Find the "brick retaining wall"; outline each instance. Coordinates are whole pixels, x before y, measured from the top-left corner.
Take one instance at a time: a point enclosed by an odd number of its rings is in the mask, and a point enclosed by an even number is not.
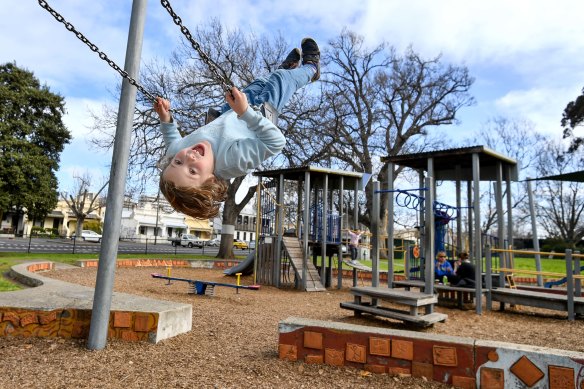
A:
[[[54,269],[54,262],[39,262],[28,265],[24,264],[15,266],[11,270],[12,277],[32,288],[11,292],[0,293],[0,336],[83,338],[88,338],[91,318],[94,289],[34,275],[34,273]],[[189,331],[192,326],[192,305],[173,303],[114,292],[109,320],[108,339],[116,338],[129,341],[148,341],[154,343],[177,334]]]
[[[23,309],[8,307],[0,307],[0,336],[41,337],[55,337],[84,339],[88,337],[91,319],[91,310],[73,309],[60,309],[47,311]],[[156,333],[158,324],[158,314],[149,312],[112,311],[110,315],[108,334],[108,339],[116,338],[131,341],[153,341],[152,336]]]
[[[242,261],[236,260],[194,260],[172,259],[128,259],[124,260],[116,260],[116,267],[120,268],[143,267],[175,267],[196,268],[225,269],[233,267],[239,264]],[[77,265],[81,267],[98,267],[98,260],[90,259],[92,260],[81,260],[77,261]]]
[[[291,317],[279,323],[279,359],[338,366],[347,366],[376,373],[422,377],[462,388],[548,388],[552,389],[577,388],[584,389],[584,353],[490,341],[482,341],[466,338],[363,326]]]

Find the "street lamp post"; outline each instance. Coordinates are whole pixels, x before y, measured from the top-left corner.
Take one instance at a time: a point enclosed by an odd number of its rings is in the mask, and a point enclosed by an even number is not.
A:
[[[156,214],[155,233],[155,238],[154,242],[155,246],[157,244],[158,228],[159,217],[160,205],[160,188],[158,191],[157,197]]]

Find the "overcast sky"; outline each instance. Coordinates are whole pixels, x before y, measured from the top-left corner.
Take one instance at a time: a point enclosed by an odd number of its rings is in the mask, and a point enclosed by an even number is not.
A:
[[[216,17],[228,28],[237,26],[260,35],[281,31],[293,43],[311,35],[324,46],[345,27],[364,36],[370,48],[384,40],[401,52],[409,45],[427,59],[442,54],[444,63],[467,66],[476,80],[471,90],[478,104],[460,111],[461,125],[443,130],[469,136],[491,117],[502,116],[511,119],[531,120],[538,131],[557,137],[561,135],[560,121],[564,106],[579,95],[584,85],[584,2],[576,0],[541,1],[513,0],[470,1],[466,0],[382,0],[358,1],[352,0],[322,1],[174,0],[171,5],[190,30]],[[67,111],[65,123],[73,135],[73,142],[65,147],[58,176],[61,190],[71,190],[71,174],[88,171],[96,177],[109,173],[110,156],[90,149],[86,141],[90,122],[88,110],[98,111],[103,103],[112,103],[110,92],[119,80],[117,73],[33,0],[17,3],[0,0],[4,12],[0,22],[0,63],[12,62],[33,72],[40,81],[65,98]],[[119,65],[123,67],[132,0],[81,1],[77,0],[49,0],[49,4]],[[157,0],[149,0],[142,58],[145,63],[156,57],[164,59],[178,46],[180,31]]]

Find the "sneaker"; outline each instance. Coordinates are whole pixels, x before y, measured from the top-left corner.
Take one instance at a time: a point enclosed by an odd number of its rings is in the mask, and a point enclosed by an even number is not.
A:
[[[301,55],[300,49],[296,48],[294,48],[288,55],[279,67],[278,69],[294,69],[298,67],[300,63]]]
[[[310,64],[314,65],[316,68],[316,72],[311,81],[317,81],[320,77],[320,53],[319,48],[315,40],[311,38],[304,38],[301,43],[302,53],[302,61],[303,65]]]

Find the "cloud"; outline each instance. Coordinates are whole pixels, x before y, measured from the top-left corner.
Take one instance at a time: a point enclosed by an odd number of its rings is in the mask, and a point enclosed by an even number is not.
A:
[[[559,124],[564,106],[579,95],[584,84],[584,24],[580,20],[584,10],[584,3],[579,0],[514,0],[470,1],[462,0],[366,0],[362,1],[340,0],[334,3],[309,0],[284,1],[262,0],[247,1],[218,0],[194,2],[175,1],[171,4],[184,23],[191,31],[217,17],[227,29],[239,28],[252,31],[258,35],[282,33],[293,44],[305,36],[313,36],[324,46],[345,27],[365,37],[366,44],[373,48],[383,40],[401,51],[410,45],[428,60],[442,53],[444,62],[468,66],[476,81],[471,91],[477,100],[477,106],[466,108],[461,113],[462,125],[451,130],[469,132],[478,129],[477,123],[497,115],[532,120],[538,130],[551,134],[560,131]],[[74,35],[35,2],[22,2],[0,20],[0,28],[10,34],[0,34],[0,62],[12,62],[33,72],[40,82],[65,97],[67,112],[64,121],[75,137],[72,144],[66,146],[62,159],[63,176],[69,175],[72,168],[99,168],[110,163],[111,157],[95,153],[85,142],[91,124],[87,110],[100,112],[101,105],[115,99],[109,93],[120,81],[120,76]],[[132,2],[111,0],[80,2],[76,0],[50,0],[50,4],[121,68],[124,62]],[[182,33],[159,3],[153,0],[147,4],[142,60],[145,64],[155,57],[168,58],[170,52],[179,46]]]
[[[576,39],[584,30],[580,18],[584,10],[584,4],[575,0],[553,3],[540,0],[518,0],[510,2],[505,0],[496,0],[485,2],[472,2],[460,0],[424,1],[400,1],[372,0],[367,2],[365,15],[359,24],[360,31],[371,41],[378,41],[384,39],[400,48],[405,48],[412,42],[417,49],[432,55],[441,52],[458,61],[463,61],[471,63],[483,61],[512,61],[514,57],[526,53],[539,51],[544,48],[577,46],[584,47],[584,41]]]
[[[90,134],[90,130],[93,124],[90,114],[91,112],[98,113],[101,111],[104,101],[81,98],[66,98],[65,103],[66,113],[63,118],[63,122],[72,134],[74,139],[85,139]]]
[[[570,90],[563,88],[533,88],[525,90],[515,90],[511,91],[497,99],[494,105],[502,115],[511,118],[525,118],[537,124],[537,129],[539,132],[561,136],[562,130],[560,123],[563,110],[569,101],[565,98],[570,94]],[[574,98],[579,91],[572,90]]]

